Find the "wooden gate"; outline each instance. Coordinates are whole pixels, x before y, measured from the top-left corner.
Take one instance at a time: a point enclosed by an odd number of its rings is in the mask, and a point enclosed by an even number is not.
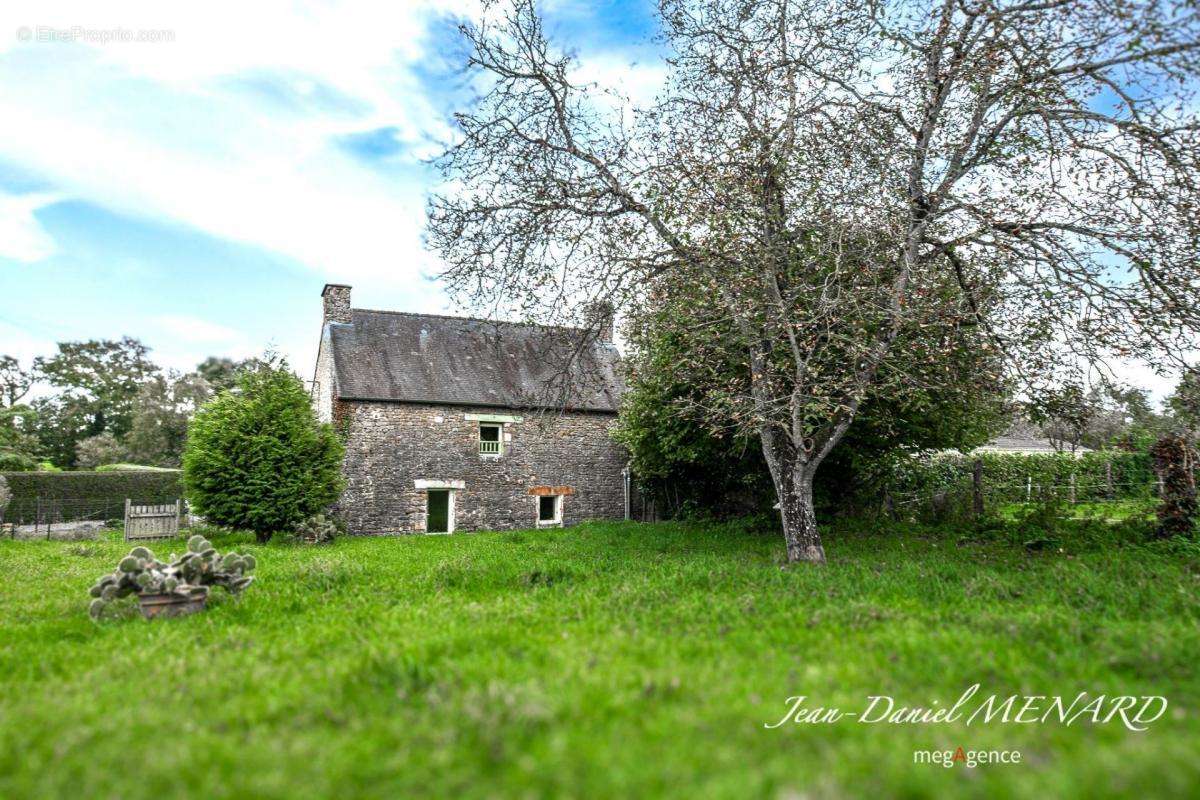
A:
[[[177,536],[182,514],[182,499],[177,499],[173,504],[135,505],[127,498],[125,510],[125,540],[168,538]]]

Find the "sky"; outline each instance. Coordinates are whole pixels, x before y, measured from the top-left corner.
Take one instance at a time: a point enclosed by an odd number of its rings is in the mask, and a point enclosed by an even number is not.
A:
[[[426,197],[437,181],[426,161],[451,137],[450,115],[466,94],[454,22],[474,12],[474,0],[170,2],[121,0],[70,2],[9,0],[0,5],[0,352],[23,360],[52,352],[56,341],[134,336],[152,348],[152,358],[166,368],[189,369],[209,354],[242,358],[271,348],[284,353],[304,377],[311,373],[320,327],[320,292],[325,282],[352,284],[354,306],[433,313],[456,310],[435,278],[441,265],[422,243]],[[645,58],[654,30],[649,0],[555,0],[544,5],[551,34],[575,47],[585,73],[635,90],[655,77]]]
[[[132,336],[143,340],[159,365],[186,371],[209,355],[243,358],[272,349],[285,354],[302,376],[310,376],[320,328],[320,292],[325,282],[351,284],[355,307],[438,313],[458,311],[436,280],[441,264],[422,244],[426,199],[437,179],[427,162],[452,135],[451,113],[468,99],[455,21],[476,12],[475,0],[293,0],[170,2],[159,0],[6,0],[0,4],[0,352],[28,361],[53,351],[56,341]],[[647,101],[664,74],[655,52],[652,0],[543,0],[550,37],[576,51],[582,76]],[[1163,396],[1172,383],[1135,364],[1124,377]]]

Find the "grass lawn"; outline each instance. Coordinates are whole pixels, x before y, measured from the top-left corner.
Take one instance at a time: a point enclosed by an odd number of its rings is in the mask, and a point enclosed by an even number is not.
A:
[[[1074,504],[1063,503],[1056,511],[1059,517],[1074,519],[1092,519],[1103,520],[1111,523],[1132,520],[1149,522],[1155,518],[1157,504],[1155,500],[1123,500],[1099,502],[1082,502]],[[1013,502],[999,505],[997,510],[999,515],[1009,521],[1019,520],[1022,516],[1038,510],[1040,506],[1036,503]]]
[[[87,587],[128,551],[124,542],[0,542],[0,798],[320,797],[814,797],[1182,797],[1200,794],[1200,550],[1183,546],[1136,546],[1115,527],[1079,523],[1050,548],[1028,553],[1004,531],[969,532],[846,522],[827,530],[828,567],[781,570],[782,543],[775,533],[748,525],[590,524],[567,530],[379,539],[345,538],[328,547],[258,546],[241,536],[215,537],[217,547],[247,549],[259,557],[258,582],[238,601],[219,593],[207,614],[148,623],[132,615],[95,624],[87,617]],[[1114,724],[865,725],[853,721],[764,729],[782,716],[788,696],[804,694],[812,704],[861,711],[869,695],[888,694],[904,705],[950,704],[974,682],[990,695],[1160,694],[1171,701],[1166,715],[1141,734]],[[1020,749],[1021,765],[914,766],[913,750]],[[182,541],[154,548],[182,551]]]

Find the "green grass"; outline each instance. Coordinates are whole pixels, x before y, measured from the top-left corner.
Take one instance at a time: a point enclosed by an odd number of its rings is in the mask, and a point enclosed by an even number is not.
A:
[[[217,547],[247,549],[259,556],[259,581],[239,600],[220,595],[204,615],[147,623],[131,615],[95,624],[86,616],[86,588],[127,550],[125,543],[0,542],[0,798],[321,797],[877,797],[1184,797],[1200,792],[1200,556],[1193,545],[1136,546],[1126,528],[1079,523],[1051,549],[1026,553],[1003,528],[955,531],[848,521],[827,532],[828,567],[781,569],[778,534],[749,525],[591,524],[567,530],[380,539],[344,538],[330,547],[255,546],[245,537],[217,537]],[[1166,695],[1171,710],[1146,733],[1132,733],[1117,725],[791,725],[768,731],[790,695],[807,694],[814,704],[860,711],[870,694],[888,694],[909,706],[951,701],[977,681],[986,692],[1074,696],[1077,692]],[[913,764],[914,748],[1020,749],[1023,764],[949,768]]]
[[[1139,521],[1149,522],[1154,519],[1158,501],[1151,499],[1146,500],[1126,500],[1083,502],[1074,504],[1064,503],[1055,509],[1056,515],[1065,519],[1085,520],[1092,519],[1110,522]],[[1041,507],[1039,503],[1012,502],[999,505],[997,513],[1005,520],[1018,520],[1024,515],[1037,511]]]

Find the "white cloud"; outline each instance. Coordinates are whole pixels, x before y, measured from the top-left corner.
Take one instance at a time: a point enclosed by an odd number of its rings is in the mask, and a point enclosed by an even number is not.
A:
[[[665,63],[658,61],[636,61],[628,54],[610,51],[583,55],[571,78],[578,83],[594,83],[600,88],[609,90],[628,100],[634,107],[645,108],[650,106],[664,86],[668,75]]]
[[[393,126],[400,144],[428,151],[430,139],[449,135],[441,114],[421,86],[414,68],[433,57],[422,35],[437,12],[467,10],[467,2],[422,2],[295,5],[281,2],[178,4],[154,2],[5,4],[0,23],[0,156],[50,179],[65,194],[123,212],[188,225],[214,235],[286,254],[327,277],[397,285],[411,284],[421,272],[436,271],[436,261],[421,248],[425,188],[420,179],[388,177],[334,146],[336,136]],[[67,44],[37,41],[39,26],[70,30],[80,29],[169,29],[174,41]],[[25,205],[4,204],[5,246],[23,260],[45,256],[52,246]],[[35,41],[21,44],[11,32],[28,26]],[[256,79],[280,96],[273,100],[247,84]],[[312,101],[319,92],[346,107]],[[279,98],[289,95],[301,101],[290,109]]]
[[[1181,377],[1180,370],[1172,368],[1162,374],[1151,365],[1140,361],[1126,360],[1113,365],[1113,376],[1118,380],[1132,387],[1147,389],[1155,402],[1161,402],[1172,394]]]
[[[50,355],[56,351],[56,345],[54,339],[37,336],[12,321],[0,318],[0,340],[3,344],[0,348],[0,355],[10,355],[18,359],[27,368],[35,357]]]
[[[395,289],[420,285],[419,276],[438,272],[438,260],[421,246],[427,181],[416,159],[436,152],[435,142],[452,136],[438,103],[418,76],[443,57],[444,44],[426,36],[439,15],[474,13],[476,0],[409,0],[403,3],[258,1],[252,2],[163,3],[158,0],[122,0],[100,4],[87,0],[4,3],[0,20],[0,156],[50,179],[65,194],[125,213],[187,225],[217,236],[288,255],[327,278]],[[579,74],[646,101],[661,80],[661,67],[632,65],[620,53],[589,52]],[[333,144],[337,136],[394,127],[396,141],[409,149],[406,172],[378,171]],[[28,214],[9,214],[16,232],[9,246],[26,259],[48,253],[51,244]],[[169,31],[170,41],[88,43],[88,31]],[[77,39],[75,43],[38,41],[46,28]],[[13,32],[23,27],[33,41],[21,42]]]
[[[226,326],[195,317],[179,315],[164,315],[156,318],[154,322],[165,331],[179,338],[190,342],[213,343],[227,344],[238,341],[241,337],[240,332]]]
[[[0,257],[28,263],[40,261],[54,254],[57,249],[55,242],[42,226],[35,216],[36,211],[57,201],[59,196],[40,193],[36,194],[14,195],[0,191]]]

